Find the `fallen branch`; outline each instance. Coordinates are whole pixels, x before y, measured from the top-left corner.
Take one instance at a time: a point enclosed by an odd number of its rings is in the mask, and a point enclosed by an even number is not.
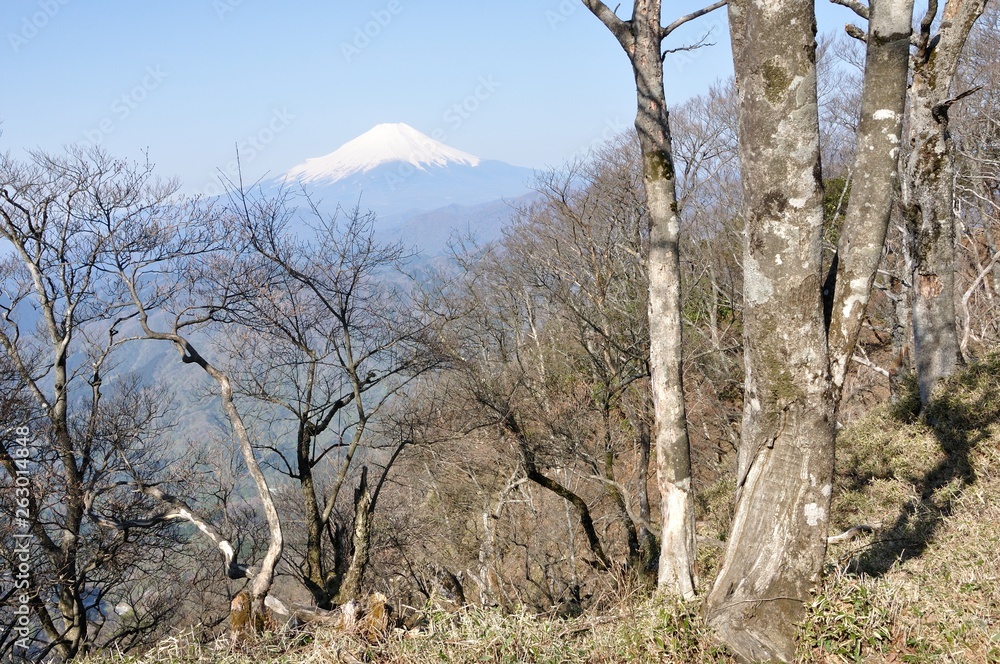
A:
[[[827,537],[828,544],[834,544],[841,543],[855,539],[858,535],[874,532],[882,526],[881,522],[874,524],[864,524],[852,527],[840,534]]]

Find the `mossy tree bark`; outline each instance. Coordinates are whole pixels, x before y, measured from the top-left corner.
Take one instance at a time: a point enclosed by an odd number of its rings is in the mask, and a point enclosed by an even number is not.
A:
[[[912,270],[914,351],[921,402],[927,404],[938,381],[954,372],[959,363],[959,348],[956,321],[954,274],[955,270],[954,153],[949,134],[949,107],[963,95],[954,96],[953,85],[960,56],[974,24],[985,8],[985,0],[950,0],[945,4],[938,32],[932,35],[931,30],[938,8],[937,0],[932,0],[920,25],[909,96],[908,117],[910,151],[905,168],[903,206],[910,238],[914,266]]]
[[[681,18],[666,27],[661,26],[661,0],[636,0],[630,20],[622,20],[601,0],[582,0],[616,38],[631,61],[637,92],[637,113],[635,122],[643,159],[643,178],[650,223],[650,247],[648,256],[650,352],[651,383],[653,393],[657,474],[661,500],[661,527],[658,587],[683,598],[694,598],[696,586],[696,539],[689,441],[687,432],[682,380],[682,329],[679,250],[679,211],[677,202],[669,120],[664,90],[662,41],[678,26],[722,6],[722,1]]]
[[[355,516],[352,541],[353,547],[351,562],[339,588],[338,594],[334,599],[335,604],[339,605],[360,598],[364,574],[368,566],[371,536],[372,498],[369,492],[367,478],[367,467],[362,467],[359,484],[355,491],[354,500],[354,508]]]
[[[817,581],[825,554],[833,462],[834,422],[820,277],[823,214],[816,81],[814,4],[809,0],[763,3],[735,0],[729,4],[739,105],[739,136],[745,222],[743,261],[746,386],[741,446],[738,453],[736,509],[720,572],[707,601],[708,619],[723,641],[746,660],[789,660],[794,656],[794,624],[801,616],[811,588]]]
[[[857,132],[858,144],[854,164],[850,198],[834,263],[824,289],[824,296],[829,302],[829,344],[831,355],[831,371],[837,405],[860,332],[885,243],[893,202],[899,196],[898,163],[908,75],[913,0],[883,0],[862,15],[870,20],[860,118]]]
[[[821,290],[822,187],[817,109],[814,6],[807,0],[768,4],[734,0],[729,5],[740,112],[740,144],[745,219],[744,264],[746,391],[735,517],[720,571],[706,604],[709,622],[732,649],[746,660],[794,660],[794,628],[821,573],[825,554],[833,470],[836,411],[844,378],[855,347],[885,238],[891,206],[906,85],[912,0],[883,0],[869,8],[850,3],[868,23],[865,83],[852,195],[835,262]]]

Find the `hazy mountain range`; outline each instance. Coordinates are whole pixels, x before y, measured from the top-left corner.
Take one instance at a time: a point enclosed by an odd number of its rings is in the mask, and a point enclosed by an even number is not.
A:
[[[284,186],[292,195],[304,189],[323,213],[332,213],[340,205],[349,209],[360,203],[361,209],[376,212],[376,234],[382,241],[401,241],[409,247],[421,250],[424,260],[443,254],[452,236],[473,237],[482,242],[497,238],[513,214],[512,204],[526,201],[534,171],[495,161],[484,160],[445,145],[404,124],[381,124],[326,155],[307,159],[264,187],[269,190]],[[192,365],[182,365],[168,342],[136,342],[130,352],[120,357],[116,373],[141,375],[144,383],[178,395],[177,425],[172,434],[181,442],[184,438],[201,439],[227,429],[211,381]],[[215,355],[208,335],[197,334],[195,340],[209,356]]]
[[[452,233],[472,234],[480,240],[494,239],[512,215],[512,204],[529,195],[533,171],[494,160],[486,160],[448,146],[402,123],[378,125],[326,155],[307,159],[289,170],[274,182],[293,192],[305,190],[323,212],[331,212],[338,206],[374,211],[378,217],[377,231],[381,239],[402,241],[431,255],[441,253]]]

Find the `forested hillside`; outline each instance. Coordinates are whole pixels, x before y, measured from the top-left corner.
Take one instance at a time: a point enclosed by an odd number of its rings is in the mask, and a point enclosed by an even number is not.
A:
[[[815,40],[814,6],[806,0],[728,3],[737,77],[666,111],[662,58],[671,31],[725,5],[723,1],[663,26],[659,1],[638,0],[627,20],[598,0],[583,2],[627,54],[636,78],[636,126],[573,161],[535,174],[532,196],[512,200],[511,221],[495,241],[456,232],[447,256],[431,259],[379,233],[379,216],[347,202],[331,213],[302,194],[230,181],[222,198],[188,198],[152,167],[90,148],[0,156],[0,551],[0,654],[5,660],[123,662],[320,661],[1000,661],[1000,383],[1000,8],[995,1],[955,0],[914,11],[912,0],[844,1],[867,27]]]
[[[913,410],[919,398],[914,384],[896,404],[883,404],[842,432],[832,514],[835,530],[842,533],[866,524],[831,545],[825,564],[826,580],[811,597],[805,619],[796,628],[798,662],[994,662],[1000,655],[997,627],[1000,587],[996,571],[1000,566],[1000,360],[995,355],[973,365],[947,382],[947,395],[920,420]],[[640,585],[612,577],[599,584],[586,610],[566,613],[565,606],[539,610],[468,606],[459,611],[441,606],[424,611],[415,629],[396,629],[369,642],[364,635],[329,626],[271,634],[252,646],[234,647],[227,642],[205,644],[195,631],[180,631],[157,644],[150,652],[132,657],[98,657],[102,664],[151,662],[270,661],[298,664],[335,661],[436,662],[445,659],[456,662],[619,662],[735,662],[735,658],[715,643],[699,614],[698,602],[679,603],[648,596]],[[702,494],[699,529],[709,534],[724,526],[730,510],[728,488],[723,483]],[[710,578],[717,562],[718,544],[708,535],[701,539],[703,573]]]

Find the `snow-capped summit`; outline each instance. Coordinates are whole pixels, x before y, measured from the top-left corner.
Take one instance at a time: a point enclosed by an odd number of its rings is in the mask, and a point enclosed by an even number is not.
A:
[[[424,215],[448,207],[447,219],[461,217],[470,219],[485,210],[475,206],[493,205],[502,200],[509,201],[529,193],[529,183],[534,175],[532,170],[495,160],[483,159],[448,146],[404,124],[379,124],[326,156],[307,159],[267,184],[292,194],[304,193],[323,214],[335,214],[339,205],[351,209],[355,206],[374,212],[388,224],[400,226],[413,215]],[[422,222],[429,227],[435,224],[452,224],[440,215],[431,215]],[[428,231],[425,238],[407,240],[425,247],[432,232]],[[490,207],[492,218],[500,216],[496,207]],[[448,232],[450,227],[443,227],[436,237]]]
[[[324,156],[308,159],[288,171],[284,176],[285,182],[294,181],[302,183],[329,184],[342,180],[353,175],[365,173],[387,163],[409,164],[420,170],[426,170],[428,166],[439,167],[458,165],[476,167],[481,162],[478,157],[450,147],[441,143],[403,123],[387,123],[377,125],[360,136],[346,143],[336,150]]]

